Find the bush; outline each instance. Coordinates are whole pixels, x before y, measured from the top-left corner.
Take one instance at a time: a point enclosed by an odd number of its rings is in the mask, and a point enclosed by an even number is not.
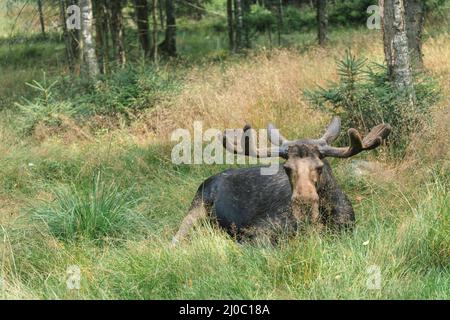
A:
[[[54,197],[53,201],[45,201],[39,206],[31,210],[32,217],[45,223],[48,227],[51,234],[62,241],[74,241],[83,239],[101,242],[107,238],[115,240],[123,236],[135,235],[145,224],[145,220],[134,209],[139,201],[132,198],[132,190],[123,193],[115,183],[106,184],[101,178],[101,174],[97,174],[93,178],[92,185],[72,185],[68,188],[60,187],[54,189],[52,193]]]
[[[403,95],[392,87],[388,79],[386,66],[376,64],[368,64],[366,59],[358,58],[347,52],[344,58],[336,63],[340,79],[338,83],[330,83],[327,89],[321,87],[316,90],[304,92],[312,104],[322,110],[341,117],[344,127],[354,127],[367,132],[374,126],[382,122],[389,123],[393,128],[390,139],[393,144],[403,150],[409,137],[412,132],[420,129],[421,124],[428,119],[428,109],[435,103],[439,96],[436,83],[430,78],[423,74],[416,75],[415,86],[417,101],[413,110],[406,106],[399,97]]]
[[[368,17],[367,8],[372,5],[378,5],[378,1],[374,0],[350,0],[346,1],[341,1],[337,2],[329,8],[329,19],[330,25],[335,26],[349,26],[356,25],[365,26]]]
[[[276,19],[274,15],[271,11],[264,7],[260,5],[256,4],[251,6],[251,11],[248,18],[248,21],[251,27],[252,28],[259,32],[266,32],[271,30],[276,23]]]
[[[379,3],[375,0],[349,0],[345,1],[339,1],[335,3],[329,3],[327,7],[328,17],[330,27],[343,26],[365,26],[370,13],[367,13],[367,8],[371,5],[375,5]],[[287,6],[284,10],[284,27],[286,32],[315,30],[317,25],[316,18],[316,9],[308,4],[300,8],[293,6]]]
[[[86,82],[86,80],[81,79],[70,84],[66,82],[59,89],[61,99],[68,99],[66,92],[72,92],[72,97],[68,97],[77,107],[78,112],[82,114],[95,114],[112,115],[118,113],[129,115],[145,108],[150,108],[170,94],[176,91],[179,87],[177,80],[164,70],[157,70],[152,66],[143,65],[139,66],[133,66],[129,65],[128,67],[103,77],[100,81],[94,82]],[[72,85],[71,91],[66,87]]]
[[[54,86],[58,83],[56,81],[50,84],[47,81],[45,74],[42,84],[35,80],[31,83],[27,83],[28,86],[38,91],[39,95],[35,99],[31,100],[22,97],[23,102],[14,104],[19,108],[19,110],[22,116],[20,120],[21,124],[21,129],[26,133],[30,133],[38,123],[43,123],[49,126],[58,126],[61,122],[61,115],[72,115],[74,111],[70,102],[60,101],[54,97],[53,91]]]
[[[90,80],[81,78],[63,78],[50,83],[47,79],[45,73],[42,82],[34,80],[26,85],[37,91],[38,95],[33,99],[27,99],[23,97],[21,102],[14,103],[21,113],[19,128],[26,134],[30,134],[39,123],[52,127],[57,127],[61,125],[65,117],[87,116],[96,114],[107,115],[123,114],[130,116],[144,109],[152,107],[176,92],[180,87],[178,80],[165,70],[157,70],[150,66],[144,65],[142,66],[129,66],[125,69],[117,71],[94,82]]]
[[[313,30],[316,26],[316,13],[314,8],[309,6],[305,6],[304,8],[299,9],[292,6],[287,6],[284,11],[284,26],[286,32],[290,32],[294,30],[297,31],[302,31]]]

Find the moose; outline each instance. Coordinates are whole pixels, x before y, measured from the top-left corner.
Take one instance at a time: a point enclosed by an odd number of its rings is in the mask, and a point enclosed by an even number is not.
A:
[[[266,226],[275,224],[288,225],[308,222],[319,227],[328,226],[337,229],[351,229],[356,221],[351,202],[338,185],[326,157],[349,158],[363,151],[375,149],[388,137],[392,127],[385,123],[375,126],[363,139],[355,128],[348,129],[349,147],[334,147],[330,145],[340,134],[341,120],[335,116],[320,139],[304,139],[291,141],[282,136],[272,124],[268,126],[268,140],[272,146],[268,148],[257,148],[252,128],[249,124],[244,127],[239,144],[236,140],[240,131],[235,130],[233,140],[226,131],[222,136],[224,148],[232,153],[258,158],[279,157],[286,160],[273,175],[261,175],[261,166],[230,169],[208,178],[198,188],[189,210],[172,242],[174,246],[186,236],[190,229],[201,219],[206,217],[215,218],[219,226],[229,234],[238,237],[254,233]]]

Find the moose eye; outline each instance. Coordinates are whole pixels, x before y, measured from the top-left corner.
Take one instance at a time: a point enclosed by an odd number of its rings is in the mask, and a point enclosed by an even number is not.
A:
[[[322,174],[323,166],[318,166],[316,169],[317,174],[320,174],[318,175]]]
[[[292,171],[292,168],[286,165],[283,166],[283,167],[287,175],[290,175]]]

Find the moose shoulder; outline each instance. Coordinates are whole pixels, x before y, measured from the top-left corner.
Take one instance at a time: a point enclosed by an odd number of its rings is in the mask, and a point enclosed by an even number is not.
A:
[[[325,133],[320,139],[307,139],[292,141],[287,140],[270,124],[268,130],[268,138],[272,145],[270,148],[257,148],[250,125],[245,126],[243,132],[235,131],[233,139],[227,134],[223,134],[223,145],[229,152],[255,157],[280,157],[287,160],[272,175],[262,175],[260,166],[237,169],[230,169],[208,178],[200,185],[189,210],[172,242],[174,245],[185,237],[193,225],[200,219],[207,217],[215,218],[220,226],[229,233],[238,236],[251,230],[257,230],[270,223],[292,224],[290,222],[309,221],[315,224],[333,226],[339,228],[352,226],[355,220],[353,209],[349,199],[338,186],[326,157],[348,158],[363,151],[377,148],[390,132],[390,125],[381,124],[373,128],[363,140],[356,129],[349,129],[350,147],[338,148],[329,145],[338,137],[340,130],[340,119],[336,117],[332,120]],[[236,144],[234,137],[241,135],[241,142]]]

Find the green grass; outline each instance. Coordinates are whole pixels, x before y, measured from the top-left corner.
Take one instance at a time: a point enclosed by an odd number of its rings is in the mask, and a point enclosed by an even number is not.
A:
[[[94,175],[90,184],[78,186],[73,184],[68,188],[57,188],[51,192],[55,199],[43,203],[39,206],[30,210],[31,215],[37,223],[42,222],[47,226],[51,234],[62,241],[77,241],[81,239],[85,239],[102,242],[106,239],[118,239],[133,236],[145,221],[134,209],[138,205],[139,199],[133,199],[133,190],[129,188],[128,192],[123,192],[113,183],[107,184],[102,181],[101,172]]]
[[[283,238],[275,246],[262,238],[259,242],[237,243],[209,222],[195,228],[187,240],[174,250],[169,244],[187,210],[199,184],[208,177],[230,167],[225,165],[200,166],[174,165],[170,159],[171,145],[163,141],[145,146],[135,143],[127,128],[93,127],[90,139],[75,139],[68,143],[58,132],[41,137],[33,131],[23,132],[23,121],[27,119],[15,104],[23,96],[37,105],[39,123],[44,120],[46,128],[53,128],[48,118],[56,115],[51,109],[41,108],[43,98],[24,83],[42,80],[43,69],[52,80],[58,80],[53,103],[70,102],[85,103],[79,109],[94,110],[104,116],[110,110],[119,111],[130,104],[151,107],[155,100],[168,99],[172,104],[184,79],[166,77],[173,71],[162,62],[163,76],[158,78],[149,67],[139,62],[107,79],[100,88],[64,76],[62,43],[52,38],[47,43],[32,35],[22,44],[18,35],[11,45],[0,40],[0,298],[77,299],[205,299],[209,298],[252,299],[380,299],[384,298],[427,299],[450,299],[450,174],[442,162],[417,162],[409,169],[400,169],[409,160],[388,160],[387,167],[400,167],[392,177],[383,179],[384,171],[361,177],[353,175],[350,161],[338,160],[331,161],[337,179],[354,204],[357,218],[356,230],[342,234],[307,232]],[[181,20],[178,39],[181,59],[175,62],[175,67],[187,65],[206,67],[209,63],[222,65],[224,60],[231,63],[246,57],[228,58],[226,37],[212,30],[215,19],[205,20],[199,26]],[[359,37],[363,50],[371,51],[372,34],[357,30],[336,29],[331,32],[330,52],[335,44],[354,45],[352,37]],[[283,34],[283,46],[294,46],[304,52],[314,46],[315,32]],[[74,265],[81,269],[81,290],[69,290],[66,285],[68,268]],[[381,272],[381,289],[372,291],[367,287],[368,269],[376,265]],[[259,35],[255,42],[255,50],[268,46],[266,35]],[[76,122],[89,122],[88,112],[78,112]],[[131,43],[131,61],[138,57],[137,43]],[[0,29],[8,22],[0,20]],[[134,42],[134,34],[127,33]],[[375,159],[373,152],[367,159]]]
[[[198,184],[209,175],[222,170],[223,166],[174,166],[168,160],[168,146],[138,148],[131,145],[117,147],[91,146],[68,155],[61,149],[48,150],[45,157],[33,159],[35,166],[24,178],[23,185],[32,184],[37,186],[27,198],[49,193],[44,202],[34,200],[32,209],[23,211],[19,219],[3,226],[1,234],[3,257],[1,267],[4,285],[0,292],[6,298],[29,296],[37,298],[123,298],[130,299],[219,298],[260,299],[372,298],[449,298],[450,260],[450,239],[447,233],[450,227],[449,176],[431,177],[416,187],[405,189],[394,181],[375,185],[369,178],[349,178],[347,163],[334,162],[336,175],[354,202],[357,215],[357,227],[354,232],[341,234],[318,234],[313,231],[283,239],[275,246],[266,242],[238,244],[208,222],[194,230],[189,240],[176,249],[170,249],[169,243],[187,209]],[[66,269],[73,264],[79,266],[82,272],[81,289],[74,292],[66,288]],[[381,269],[381,290],[369,290],[366,285],[368,268],[375,265]],[[102,182],[91,179],[94,168],[102,169]],[[143,223],[133,215],[133,211],[145,218]],[[45,225],[35,220],[37,215],[44,219]],[[365,199],[360,202],[355,200],[358,195]],[[62,185],[55,190],[54,181]],[[21,191],[17,185],[13,195]]]

